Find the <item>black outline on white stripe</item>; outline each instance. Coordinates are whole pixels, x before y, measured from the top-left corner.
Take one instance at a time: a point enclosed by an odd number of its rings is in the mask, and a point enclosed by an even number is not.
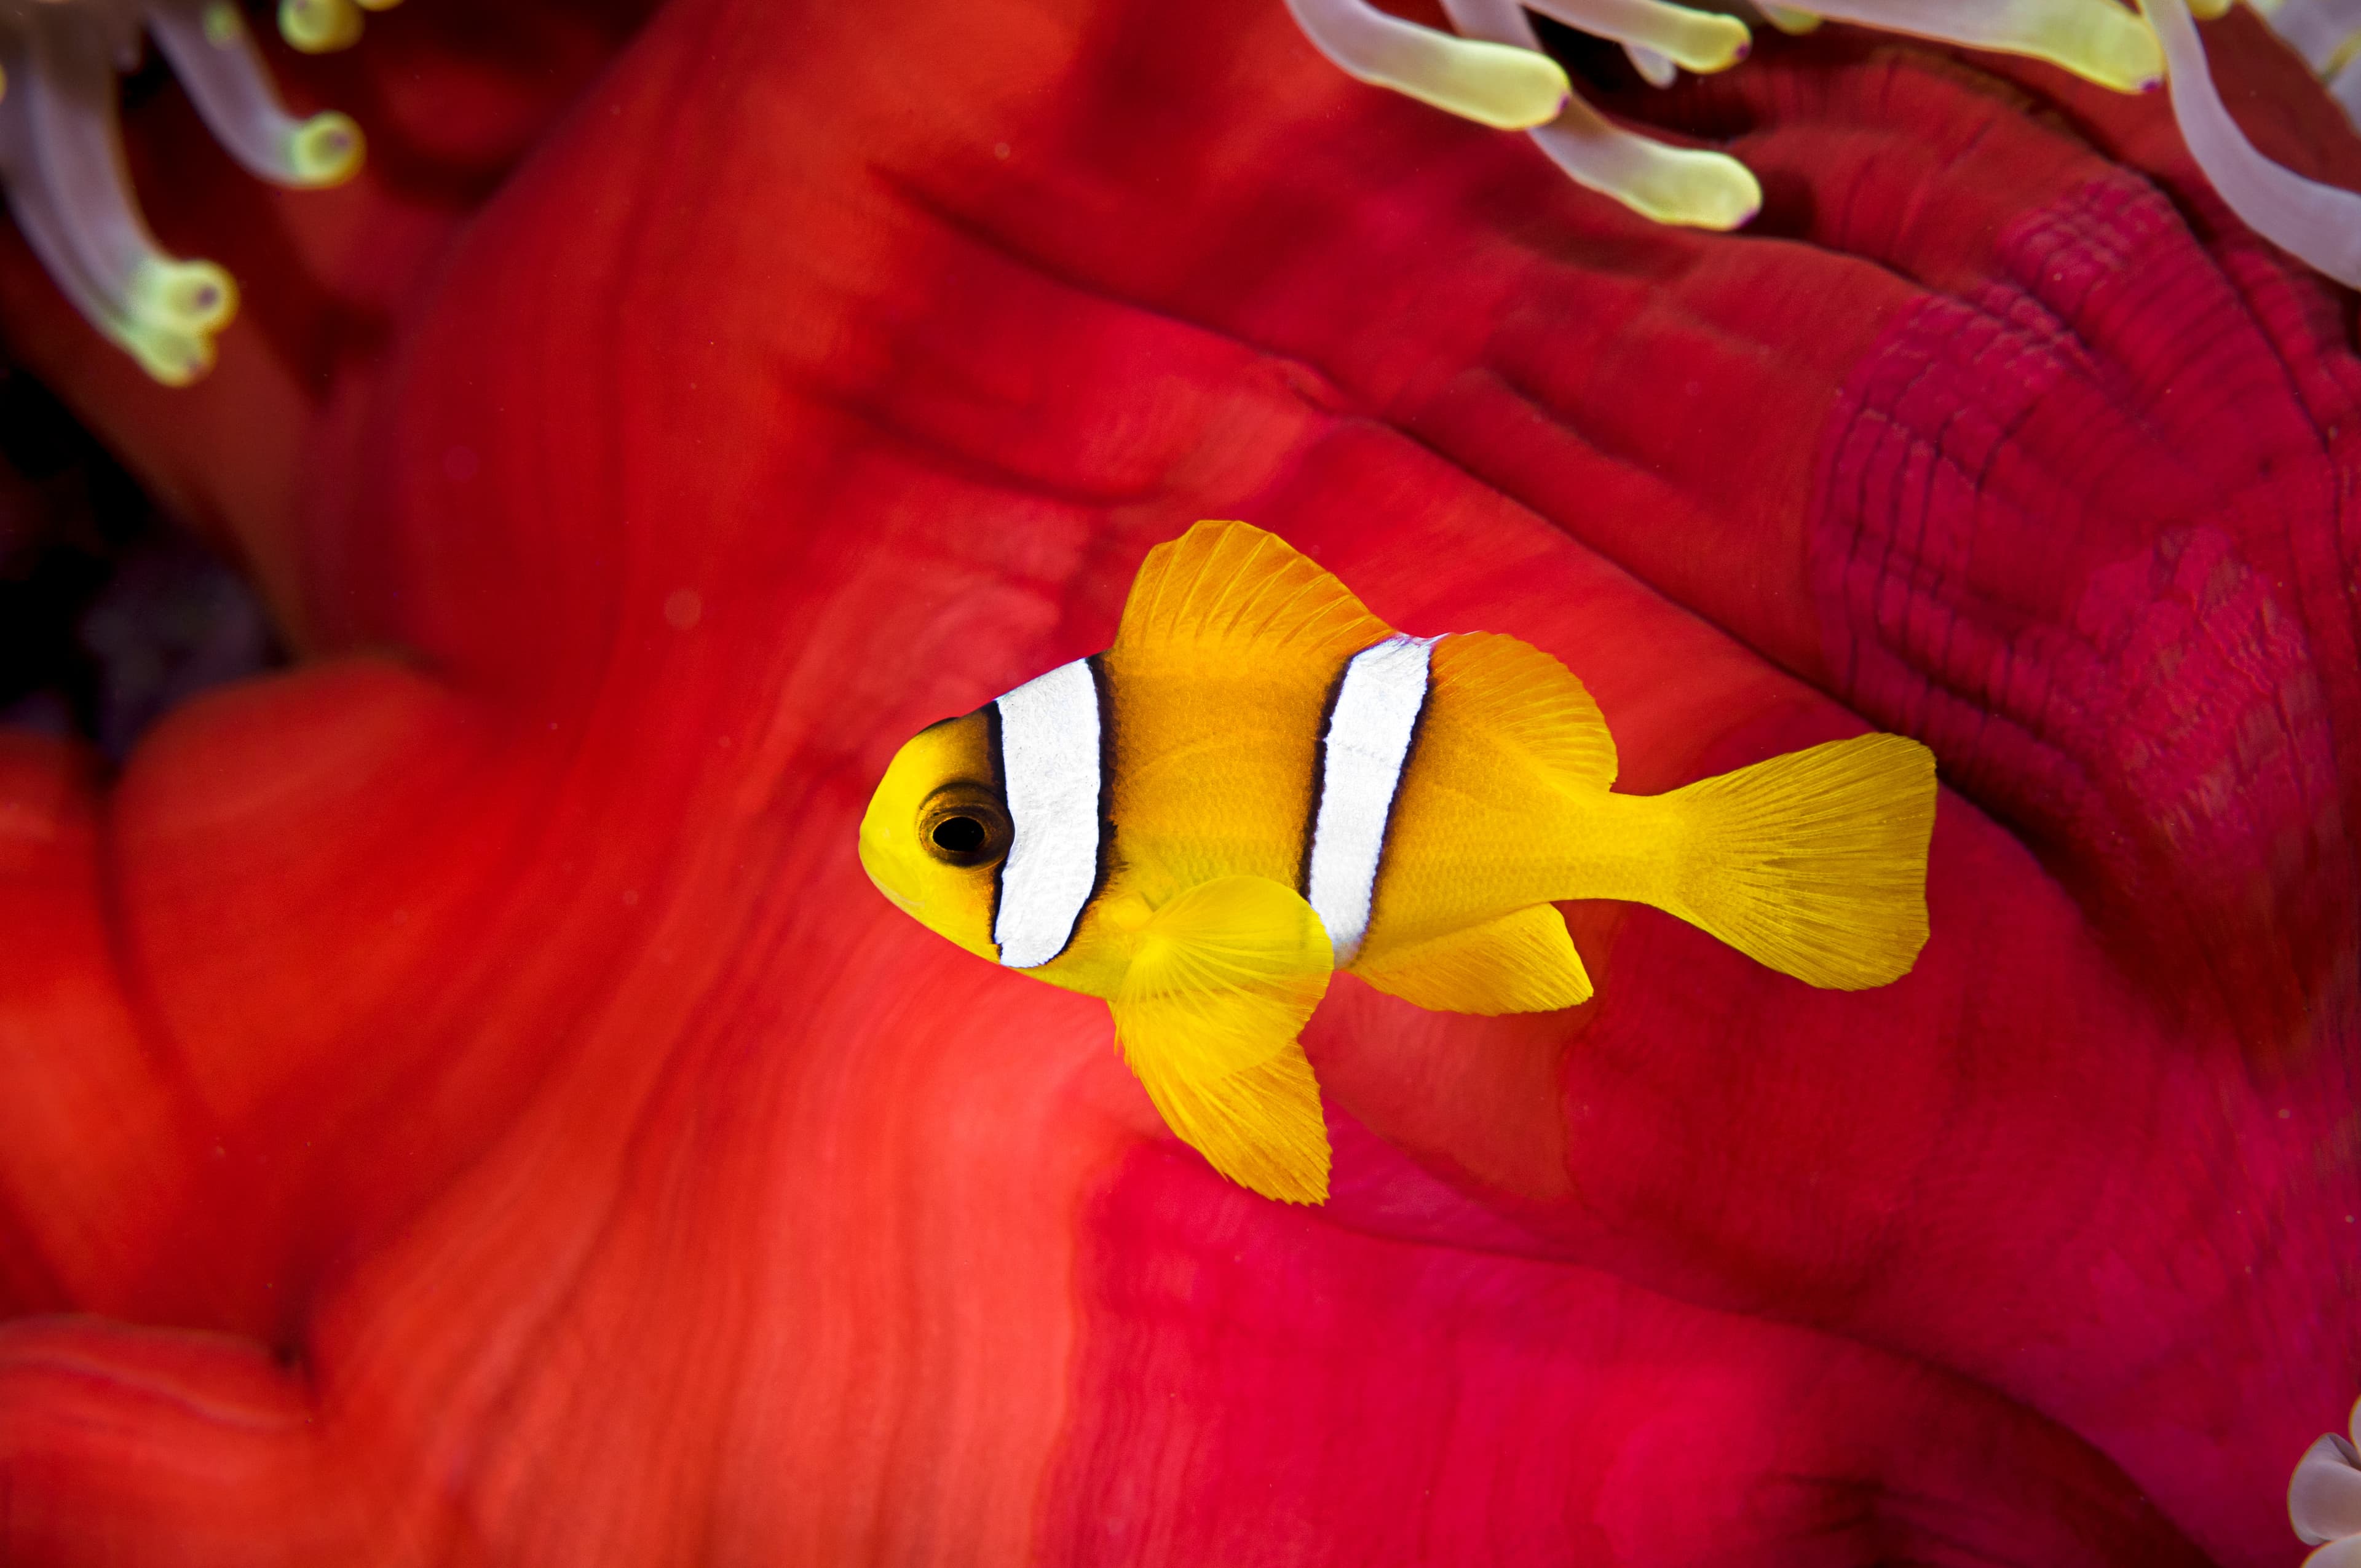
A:
[[[1011,846],[995,878],[1002,890],[996,896],[992,938],[1002,965],[1030,969],[1053,961],[1070,947],[1082,914],[1104,883],[1108,866],[1107,692],[1103,674],[1093,661],[1079,660],[1058,667],[995,700],[992,706],[999,723],[996,749],[1003,776],[1003,797],[1011,818]],[[1007,758],[1005,702],[1018,692],[1058,676],[1080,664],[1088,678],[1093,720],[1097,731],[1090,760],[1094,777],[1089,813],[1092,875],[1070,911],[1062,912],[1063,927],[1054,949],[1036,958],[1028,948],[1011,959],[1003,923],[1010,912],[1005,901],[1007,871],[1018,863],[1018,850],[1026,845],[1028,823],[1025,815],[1034,803],[1018,801],[1016,781]],[[1076,847],[1061,840],[1074,825],[1073,819],[1029,823],[1033,832],[1047,832],[1045,842],[1052,853]],[[1061,853],[1051,868],[1052,875],[1061,869],[1068,855]],[[1026,908],[1016,912],[1020,919],[1042,913]],[[1060,916],[1055,911],[1048,916],[1052,922]]]
[[[1003,754],[1001,719],[995,700],[979,710],[983,716],[987,730],[986,760],[989,772],[988,786],[1006,815],[1005,770]],[[999,956],[999,944],[991,935],[996,930],[1003,889],[1003,878],[1007,860],[1005,851],[994,865],[985,932],[993,946],[995,962]]]
[[[1313,847],[1320,808],[1324,795],[1329,729],[1353,659],[1349,656],[1340,663],[1324,694],[1316,730],[1309,800],[1302,821],[1296,883],[1298,894],[1309,902]]]
[[[1395,634],[1355,653],[1340,675],[1320,733],[1319,765],[1307,830],[1311,846],[1302,875],[1303,893],[1327,929],[1337,967],[1349,966],[1365,943],[1375,911],[1378,891],[1387,861],[1400,786],[1415,751],[1433,690],[1432,649],[1438,639],[1422,639]],[[1375,779],[1363,770],[1370,760],[1384,761],[1364,745],[1334,746],[1336,712],[1355,692],[1356,673],[1371,667],[1363,662],[1380,651],[1408,646],[1422,650],[1419,695],[1385,785],[1385,799],[1373,846],[1340,845],[1332,838],[1326,842],[1334,853],[1354,855],[1354,865],[1343,868],[1323,862],[1322,807],[1345,800],[1334,788],[1348,778],[1365,790]],[[1338,875],[1349,880],[1345,889],[1329,889],[1329,908],[1322,908],[1314,888]],[[1335,777],[1340,755],[1353,759],[1354,773]],[[1345,912],[1333,907],[1340,894],[1357,907]]]
[[[1372,880],[1370,922],[1364,931],[1361,945],[1365,947],[1369,930],[1374,928],[1376,904],[1381,892],[1392,842],[1392,835],[1401,805],[1403,782],[1407,780],[1417,762],[1426,720],[1431,711],[1433,693],[1433,647],[1443,640],[1440,636],[1429,640],[1429,661],[1426,684],[1406,742],[1402,762],[1397,775],[1396,787],[1389,802],[1385,827],[1382,832],[1379,862]]]
[[[1112,816],[1113,786],[1116,765],[1115,716],[1112,680],[1104,664],[1104,653],[1091,654],[1086,662],[1093,677],[1098,707],[1100,743],[1100,790],[1098,803],[1099,835],[1097,870],[1092,891],[1084,905],[1085,910],[1097,900],[1108,884],[1115,868],[1115,828]]]

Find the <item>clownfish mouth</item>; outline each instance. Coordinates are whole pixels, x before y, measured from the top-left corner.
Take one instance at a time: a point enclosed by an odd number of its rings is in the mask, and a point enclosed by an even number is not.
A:
[[[914,918],[919,918],[919,908],[917,903],[898,892],[875,870],[882,855],[870,832],[865,830],[861,834],[858,845],[858,853],[864,873],[878,892],[898,909]]]

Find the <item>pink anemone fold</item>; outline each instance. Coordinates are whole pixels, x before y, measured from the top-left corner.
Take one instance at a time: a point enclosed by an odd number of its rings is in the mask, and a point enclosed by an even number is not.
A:
[[[160,240],[220,257],[257,318],[196,389],[166,392],[85,327],[19,246],[0,253],[8,342],[260,586],[300,660],[174,713],[111,779],[71,744],[0,735],[0,1555],[26,1565],[852,1563],[2293,1565],[2290,1487],[2361,1392],[2355,1076],[2361,1033],[2361,381],[2347,294],[2256,233],[2202,172],[2161,95],[2125,95],[2022,55],[1971,55],[1841,27],[1756,38],[1745,68],[1598,98],[1600,121],[1730,157],[1759,183],[1760,215],[1735,236],[1662,226],[1566,181],[1553,153],[1347,79],[1268,0],[919,0],[892,6],[684,0],[666,6],[402,7],[304,82],[368,126],[370,166],[333,194],[280,194],[240,174],[170,91],[130,114],[128,148]],[[1105,1010],[961,953],[874,894],[853,855],[867,792],[907,734],[1104,643],[1142,554],[1202,516],[1277,529],[1409,632],[1512,631],[1562,658],[1594,691],[1641,793],[1871,727],[1918,736],[1940,759],[1927,947],[1911,976],[1880,992],[1815,992],[1644,908],[1567,906],[1598,997],[1575,1012],[1488,1020],[1423,1013],[1341,979],[1306,1036],[1337,1151],[1333,1201],[1305,1212],[1243,1193],[1170,1138],[1114,1053]],[[2352,183],[2361,148],[2305,64],[2238,11],[2206,26],[2211,69],[2262,157],[2309,180]]]

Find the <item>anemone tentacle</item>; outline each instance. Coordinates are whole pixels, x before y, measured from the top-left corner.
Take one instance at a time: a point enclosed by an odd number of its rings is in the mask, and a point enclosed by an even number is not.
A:
[[[346,115],[330,112],[299,119],[285,110],[236,5],[227,0],[0,0],[0,181],[21,232],[61,291],[89,322],[162,383],[184,386],[214,363],[214,338],[235,315],[237,295],[230,275],[209,260],[172,257],[159,245],[140,214],[122,154],[114,75],[137,64],[144,33],[152,36],[208,127],[240,164],[262,179],[294,188],[338,184],[357,170],[364,148],[360,130]],[[357,38],[362,9],[384,10],[396,0],[284,0],[280,27],[291,45],[310,50],[341,47]]]
[[[1535,142],[1574,181],[1607,195],[1656,221],[1711,229],[1733,229],[1752,218],[1761,206],[1760,185],[1741,162],[1724,154],[1674,146],[1620,128],[1571,92],[1554,119],[1530,131]],[[1539,52],[1539,39],[1519,0],[1444,0],[1445,14],[1462,33],[1488,41]]]
[[[1644,45],[1627,43],[1624,47],[1626,56],[1637,72],[1653,86],[1663,88],[1671,86],[1677,78],[1677,64],[1668,57]]]
[[[1288,0],[1289,10],[1309,38],[1334,64],[1357,80],[1395,90],[1445,111],[1499,129],[1521,129],[1545,123],[1556,114],[1572,91],[1563,70],[1541,52],[1458,38],[1392,18],[1362,0]]]
[[[2321,1436],[2303,1455],[2291,1476],[2288,1497],[2290,1520],[2301,1541],[2320,1548],[2306,1560],[2305,1568],[2345,1568],[2361,1559],[2361,1452],[2343,1435],[2332,1433]],[[2348,1429],[2361,1434],[2361,1401],[2356,1401]]]
[[[1701,73],[1720,71],[1744,58],[1752,42],[1747,26],[1733,16],[1691,9],[1656,0],[1531,0],[1531,8],[1571,27],[1631,46],[1642,47],[1677,65]]]
[[[2361,126],[2361,5],[2353,0],[2254,0],[2254,8],[2272,30],[2301,57],[2345,110],[2348,118]]]
[[[2142,0],[2144,10],[2162,43],[2168,65],[2175,117],[2191,155],[2223,200],[2246,225],[2319,271],[2351,287],[2361,287],[2361,194],[2303,177],[2265,158],[2234,123],[2213,82],[2189,0]]]
[[[1814,0],[1805,10],[1824,19],[1846,22],[1901,35],[2046,60],[2101,85],[2125,92],[2144,91],[2162,79],[2163,61],[2156,38],[2134,13],[2109,0]]]
[[[1544,58],[1526,9],[1620,44],[1643,80],[1666,87],[1680,70],[1721,71],[1745,58],[1751,35],[1734,16],[1649,0],[1442,0],[1459,38],[1383,16],[1359,0],[1288,0],[1312,43],[1349,73],[1497,127],[1526,129],[1569,177],[1659,222],[1724,230],[1747,223],[1761,207],[1760,185],[1734,158],[1670,146],[1614,126],[1569,90],[1547,124],[1530,116],[1538,94],[1519,99],[1517,114],[1502,113],[1510,82],[1541,82],[1539,71],[1517,74],[1512,50]],[[2361,288],[2361,195],[2312,181],[2264,159],[2232,121],[2213,84],[2195,23],[2226,14],[2227,0],[1813,0],[1808,8],[1774,3],[1736,6],[1786,32],[1806,32],[1826,18],[1955,45],[2042,59],[2116,92],[2141,92],[2168,82],[2183,138],[2216,192],[2247,225],[2332,279]],[[2257,0],[2257,7],[2361,124],[2361,0]],[[1486,91],[1452,93],[1443,83],[1480,73]],[[1417,65],[1388,71],[1370,64],[1384,50]],[[1470,41],[1511,51],[1466,55]]]

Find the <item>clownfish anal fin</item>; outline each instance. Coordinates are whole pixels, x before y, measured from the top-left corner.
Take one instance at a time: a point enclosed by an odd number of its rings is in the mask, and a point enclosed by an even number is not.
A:
[[[1355,964],[1351,970],[1377,989],[1431,1010],[1485,1014],[1554,1011],[1588,1002],[1594,988],[1558,912],[1550,905],[1537,905],[1477,926],[1454,931],[1409,948],[1374,952]]]
[[[1118,661],[1186,650],[1251,649],[1265,656],[1291,651],[1334,663],[1388,637],[1392,630],[1371,614],[1343,583],[1276,535],[1241,521],[1201,521],[1180,537],[1149,551],[1127,598],[1111,655]]]
[[[1326,1200],[1330,1156],[1314,1076],[1296,1037],[1325,991],[1333,961],[1329,939],[1310,905],[1291,889],[1263,878],[1233,875],[1192,886],[1159,908],[1137,932],[1137,950],[1111,1002],[1120,1049],[1170,1128],[1226,1177],[1270,1199],[1315,1204]]]
[[[1448,704],[1487,744],[1511,749],[1532,761],[1557,780],[1608,789],[1619,772],[1616,748],[1597,704],[1578,679],[1551,654],[1506,634],[1480,632],[1449,636],[1439,641],[1431,660],[1435,701]]]

